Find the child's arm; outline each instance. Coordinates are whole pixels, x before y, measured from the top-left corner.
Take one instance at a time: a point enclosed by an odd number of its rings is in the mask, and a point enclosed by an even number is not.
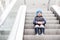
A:
[[[46,20],[44,18],[43,23],[44,24],[46,24]]]
[[[35,17],[33,21],[33,24],[37,24],[36,17]]]

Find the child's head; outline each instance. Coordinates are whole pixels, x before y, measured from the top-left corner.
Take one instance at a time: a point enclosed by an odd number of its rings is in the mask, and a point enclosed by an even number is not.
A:
[[[38,16],[42,16],[42,13],[39,12],[37,15]]]
[[[42,16],[42,10],[40,9],[36,11],[36,16]]]

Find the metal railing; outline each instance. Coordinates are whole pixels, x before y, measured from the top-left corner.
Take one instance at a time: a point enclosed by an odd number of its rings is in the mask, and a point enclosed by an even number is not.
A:
[[[13,1],[11,0],[0,0],[0,7],[2,11],[3,12],[8,5]]]
[[[57,5],[52,5],[50,9],[55,15],[59,21],[60,24],[60,7]]]
[[[1,16],[0,17],[0,27],[2,25],[10,12],[12,8],[16,2],[16,0],[13,0],[6,8],[3,12]]]

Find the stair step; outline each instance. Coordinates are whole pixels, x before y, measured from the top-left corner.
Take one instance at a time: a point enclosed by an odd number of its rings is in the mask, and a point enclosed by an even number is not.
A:
[[[27,14],[31,14],[35,15],[37,13],[32,12],[28,13],[30,12],[26,13],[27,16]],[[52,14],[54,13],[49,13],[45,12],[47,13],[41,13],[44,14]]]
[[[0,40],[7,40],[8,36],[9,35],[0,35]]]
[[[52,16],[54,17],[50,16],[42,16],[45,18],[52,18],[50,19],[55,18],[57,17]],[[33,16],[28,16],[28,18],[36,18]],[[26,18],[27,18],[27,17],[26,16]]]
[[[52,22],[55,21],[60,21],[58,20],[47,20],[47,22],[52,21]],[[26,23],[28,21],[29,22],[33,22],[33,20],[27,20],[26,18]]]
[[[60,29],[60,24],[46,24],[45,27],[47,29]],[[34,25],[32,24],[25,24],[25,29],[34,29]]]
[[[44,19],[47,21],[55,21],[56,20],[57,22],[57,19],[53,19],[49,20],[50,19]],[[28,21],[33,21],[35,19],[25,19]],[[59,20],[58,19],[58,21],[59,21]]]
[[[10,31],[0,31],[0,35],[9,35],[10,33]]]
[[[55,15],[52,13],[42,13],[42,15]],[[36,15],[36,13],[26,13],[26,15]]]
[[[29,5],[27,2],[27,11],[33,12],[34,12],[38,9],[36,8],[40,8],[44,10],[42,11],[47,11],[47,8],[42,6],[38,7],[40,6],[36,6],[35,4],[30,5],[32,4]],[[39,3],[39,5],[40,5],[40,4]],[[32,10],[33,10],[34,11],[32,11]]]
[[[47,23],[45,24],[51,24],[49,23],[54,24],[58,24],[60,22],[57,20],[49,20],[45,22]],[[25,23],[29,24],[33,24],[33,20],[26,20]]]
[[[54,17],[56,15],[52,14],[42,14],[44,18],[45,17]],[[37,14],[26,14],[26,17],[33,17]]]
[[[47,20],[56,20],[58,18],[54,17],[43,17]],[[33,21],[34,17],[26,17],[27,21],[28,20],[32,19]]]
[[[43,17],[55,17],[55,15],[43,15]],[[26,15],[26,17],[35,17],[35,15]]]
[[[45,35],[60,35],[60,29],[45,29]],[[35,30],[33,29],[25,29],[24,32],[25,35],[35,35]]]
[[[43,11],[43,14],[52,14],[52,12],[50,11]],[[27,11],[27,15],[29,12],[29,14],[34,13],[36,13],[36,11]]]
[[[11,29],[4,29],[0,28],[0,34],[3,35],[9,35]]]
[[[60,35],[37,35],[39,36],[35,35],[24,35],[24,38],[22,39],[27,40],[60,40]]]
[[[45,19],[46,21],[51,20],[58,20],[56,19]],[[25,19],[28,20],[35,20],[33,19]]]

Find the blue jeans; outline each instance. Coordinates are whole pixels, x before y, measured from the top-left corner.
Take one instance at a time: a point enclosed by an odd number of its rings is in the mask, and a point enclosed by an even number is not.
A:
[[[39,34],[39,35],[43,33],[44,35],[45,33],[45,28],[41,28],[37,27],[35,29],[35,34]]]

